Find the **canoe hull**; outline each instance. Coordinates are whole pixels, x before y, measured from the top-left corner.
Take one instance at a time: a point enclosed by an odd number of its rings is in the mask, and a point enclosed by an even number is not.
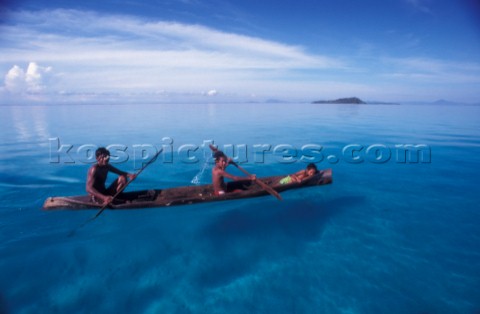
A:
[[[233,191],[220,196],[214,195],[212,184],[196,186],[179,187],[164,189],[147,190],[122,193],[118,200],[114,201],[114,204],[109,205],[108,209],[118,210],[127,209],[135,209],[183,205],[207,202],[220,201],[264,196],[269,194],[261,186],[250,181],[227,182],[227,189]],[[327,169],[321,171],[314,176],[300,183],[279,184],[279,181],[287,175],[261,178],[257,179],[270,186],[278,192],[282,192],[287,190],[329,184],[332,182],[332,169]],[[103,204],[93,203],[89,195],[82,195],[81,196],[59,197],[50,197],[45,200],[43,207],[44,210],[51,210],[68,209],[72,210],[95,209],[101,208]]]

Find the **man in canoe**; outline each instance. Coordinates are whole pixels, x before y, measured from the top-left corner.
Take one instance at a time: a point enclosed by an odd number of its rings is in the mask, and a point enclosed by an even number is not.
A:
[[[215,161],[215,165],[212,171],[212,181],[214,190],[214,194],[217,196],[223,195],[228,192],[236,192],[241,190],[227,191],[227,187],[224,181],[225,177],[235,181],[248,180],[252,180],[252,181],[256,180],[256,176],[252,175],[244,177],[240,177],[236,176],[230,174],[225,171],[226,167],[228,166],[229,160],[225,154],[221,151],[217,151],[214,155]]]
[[[95,154],[97,162],[88,171],[86,187],[86,190],[89,194],[94,202],[104,204],[108,204],[113,201],[113,196],[124,188],[127,183],[127,178],[131,180],[135,179],[135,175],[120,170],[109,164],[110,153],[105,147],[101,147],[96,150]],[[108,172],[112,172],[120,176],[107,188],[105,185],[108,173]]]
[[[307,165],[306,169],[302,170],[299,171],[293,174],[286,177],[279,181],[280,184],[299,183],[313,176],[318,173],[318,169],[314,163],[311,163]]]

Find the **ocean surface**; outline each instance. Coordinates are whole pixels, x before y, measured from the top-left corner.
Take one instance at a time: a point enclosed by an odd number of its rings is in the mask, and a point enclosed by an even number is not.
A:
[[[77,105],[61,106],[0,106],[0,196],[0,313],[460,313],[480,313],[480,307],[480,107],[467,106],[261,104],[153,104],[114,106]],[[284,192],[282,202],[270,196],[250,199],[173,207],[124,211],[107,210],[95,220],[83,225],[97,211],[42,211],[42,205],[47,197],[85,194],[85,180],[95,147],[108,145],[112,151],[112,165],[134,173],[161,147],[165,151],[129,185],[128,190],[175,187],[209,182],[212,165],[205,144],[212,141],[236,159],[246,170],[259,176],[287,174],[298,171],[313,161],[320,169],[333,168],[333,184]],[[229,172],[238,176],[243,174],[230,165]]]

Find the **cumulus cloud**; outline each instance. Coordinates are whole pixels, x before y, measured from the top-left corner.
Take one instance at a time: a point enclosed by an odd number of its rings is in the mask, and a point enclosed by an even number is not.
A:
[[[27,69],[25,79],[27,86],[27,90],[30,92],[39,92],[43,91],[47,87],[43,84],[47,82],[52,71],[52,67],[45,67],[37,65],[35,62],[30,62]]]
[[[207,96],[214,96],[218,94],[217,90],[213,89],[211,91],[210,89],[207,93]]]
[[[4,80],[5,88],[8,92],[16,94],[29,93],[40,93],[46,90],[47,86],[44,84],[49,80],[49,76],[52,72],[52,68],[38,65],[36,62],[30,62],[27,67],[26,71],[17,65],[14,65],[7,73]]]
[[[8,72],[5,76],[5,89],[10,92],[13,93],[20,93],[25,91],[26,90],[26,86],[25,73],[23,69],[16,65],[14,65]]]

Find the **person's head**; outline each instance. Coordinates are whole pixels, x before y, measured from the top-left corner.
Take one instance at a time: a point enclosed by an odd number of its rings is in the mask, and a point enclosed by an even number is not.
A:
[[[313,163],[311,163],[307,165],[306,170],[308,175],[311,176],[317,173],[318,171],[318,170],[315,164]]]
[[[224,153],[221,151],[218,151],[214,152],[213,156],[215,160],[216,162],[218,158],[224,156],[222,157],[226,157]]]
[[[224,169],[226,167],[227,163],[227,158],[224,154],[220,152],[221,154],[214,154],[215,160],[216,165],[220,166],[220,168]]]
[[[96,159],[99,164],[107,164],[109,160],[110,156],[110,152],[104,147],[101,147],[97,149],[95,153]]]

